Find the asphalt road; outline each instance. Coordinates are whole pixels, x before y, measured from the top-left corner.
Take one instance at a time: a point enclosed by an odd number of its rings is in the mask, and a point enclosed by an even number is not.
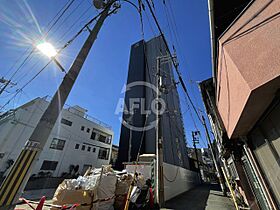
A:
[[[203,184],[187,192],[172,199],[166,203],[165,208],[165,209],[186,210],[235,210],[235,208],[233,202],[228,197],[224,197],[220,188],[218,184]]]
[[[235,210],[233,202],[228,197],[224,197],[220,189],[219,185],[215,184],[204,184],[197,187],[185,193],[174,198],[166,203],[165,208],[161,209],[188,210]],[[51,194],[47,198],[51,198],[53,194],[53,191],[49,190],[50,192],[43,191],[43,192],[34,191],[26,193],[24,197],[29,199],[36,200],[40,197],[42,193],[45,195]],[[25,205],[18,205],[16,209],[21,210],[26,210],[33,209]],[[48,207],[44,207],[44,210],[50,209]],[[48,200],[47,203],[51,203],[51,200]]]

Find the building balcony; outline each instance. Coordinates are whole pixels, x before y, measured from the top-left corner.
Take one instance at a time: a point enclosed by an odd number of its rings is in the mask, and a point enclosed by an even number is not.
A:
[[[223,122],[229,138],[236,138],[248,133],[267,108],[274,98],[277,91],[280,87],[280,1],[262,0],[257,0],[250,4],[218,40],[219,49],[217,57],[216,104]]]

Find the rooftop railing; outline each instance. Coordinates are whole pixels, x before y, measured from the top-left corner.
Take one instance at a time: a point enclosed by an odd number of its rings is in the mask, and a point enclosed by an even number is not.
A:
[[[81,112],[81,111],[72,106],[71,106],[67,104],[65,104],[63,108],[71,113],[75,115],[83,118],[93,122],[99,125],[108,129],[112,130],[112,126],[109,125],[96,118],[85,113],[84,116],[82,116],[72,111],[71,109],[73,109],[79,112]],[[50,96],[46,96],[41,99],[43,99],[49,102],[50,102],[51,98]]]

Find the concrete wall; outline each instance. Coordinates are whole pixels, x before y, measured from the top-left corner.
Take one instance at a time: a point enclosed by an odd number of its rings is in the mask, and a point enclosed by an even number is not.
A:
[[[199,184],[199,177],[197,172],[191,171],[187,169],[169,164],[164,162],[163,166],[164,178],[164,193],[165,199],[166,201],[171,199],[171,198],[175,197],[180,194],[189,190]]]
[[[164,184],[164,191],[165,201],[167,201],[191,189],[197,185],[198,184],[200,184],[199,177],[198,173],[181,167],[169,164],[164,162],[163,164]],[[136,172],[141,174],[143,175],[145,179],[151,179],[151,164],[141,164],[141,163],[136,167]],[[135,165],[126,165],[126,170],[130,173],[134,173],[135,167]]]

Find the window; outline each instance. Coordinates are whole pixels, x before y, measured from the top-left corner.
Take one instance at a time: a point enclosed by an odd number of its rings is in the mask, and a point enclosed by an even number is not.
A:
[[[75,147],[75,149],[79,149],[79,144],[76,144]]]
[[[94,146],[93,150],[94,154],[96,152],[96,148]]]
[[[0,159],[2,159],[5,155],[5,153],[0,153]]]
[[[87,128],[87,133],[91,132],[90,131],[90,128]]]
[[[89,151],[90,153],[91,147],[89,145],[87,151]]]
[[[108,136],[100,134],[98,138],[99,141],[104,143],[109,144],[111,143],[111,140],[112,136]]]
[[[84,131],[85,130],[85,126],[81,126],[81,130]]]
[[[99,159],[103,159],[108,160],[109,154],[109,149],[107,148],[100,148],[99,150],[98,157]]]
[[[55,171],[58,163],[57,161],[52,161],[44,160],[42,165],[40,169],[41,170],[50,170]]]
[[[52,143],[51,141],[50,147],[51,149],[62,150],[63,150],[65,144],[65,140],[62,140],[57,138],[53,138]]]
[[[99,137],[99,139],[98,140],[102,142],[107,143],[106,140],[106,136],[100,134]]]
[[[82,145],[82,150],[85,150],[85,145]]]
[[[96,133],[93,131],[92,130],[91,137],[89,137],[93,140],[95,140],[96,136]]]
[[[61,123],[69,126],[72,126],[72,122],[64,118],[62,118],[61,121]]]
[[[107,139],[107,143],[110,144],[111,144],[112,136],[108,136]]]

